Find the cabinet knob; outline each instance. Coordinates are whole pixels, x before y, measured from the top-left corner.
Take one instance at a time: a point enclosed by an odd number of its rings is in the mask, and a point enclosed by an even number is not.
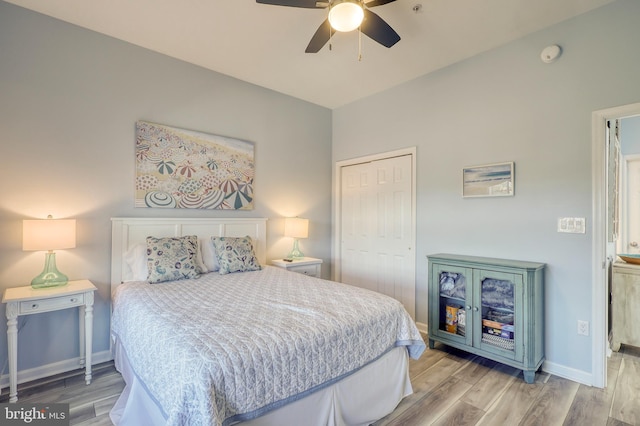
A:
[[[469,304],[466,308],[467,310],[471,310],[471,306]]]
[[[38,304],[37,303],[33,303],[31,307],[32,309],[36,309],[38,308]]]
[[[479,308],[478,307],[474,307],[473,309],[475,312],[479,311]]]
[[[633,248],[638,247],[638,242],[634,241],[628,244],[630,245],[628,246],[635,247]]]
[[[76,298],[72,298],[71,297],[70,302],[74,303],[77,302],[78,299]]]

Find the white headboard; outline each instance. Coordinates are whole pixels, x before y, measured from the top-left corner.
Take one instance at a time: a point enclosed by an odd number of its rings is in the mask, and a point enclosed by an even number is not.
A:
[[[120,284],[128,266],[123,260],[123,256],[129,248],[138,243],[146,243],[146,236],[163,237],[177,237],[187,235],[196,235],[200,238],[209,238],[213,236],[242,237],[249,235],[253,240],[258,260],[262,265],[266,264],[266,218],[112,218],[112,246],[111,269],[111,283],[112,291]]]

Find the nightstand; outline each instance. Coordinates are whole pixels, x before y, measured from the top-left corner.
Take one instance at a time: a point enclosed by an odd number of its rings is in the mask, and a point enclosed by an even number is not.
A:
[[[88,280],[68,281],[66,286],[38,289],[34,289],[30,286],[7,288],[4,293],[2,302],[7,304],[6,311],[7,320],[8,356],[10,386],[9,403],[17,402],[17,361],[18,357],[17,336],[17,322],[18,316],[54,311],[71,308],[79,307],[80,323],[80,366],[85,365],[85,381],[88,386],[92,378],[91,369],[93,323],[93,314],[94,292],[97,288]]]
[[[310,276],[321,278],[321,265],[323,261],[320,259],[308,257],[304,257],[302,258],[296,259],[291,262],[288,262],[281,259],[272,260],[271,263],[274,266],[286,269],[293,272],[300,273]]]

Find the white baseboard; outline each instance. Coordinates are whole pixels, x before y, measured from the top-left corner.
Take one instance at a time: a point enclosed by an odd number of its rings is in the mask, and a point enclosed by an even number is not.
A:
[[[588,372],[571,368],[566,366],[547,361],[543,361],[542,370],[548,373],[590,386],[593,386],[593,375]],[[416,322],[416,325],[419,331],[428,335],[428,325],[424,323]]]
[[[590,386],[593,386],[593,376],[591,373],[584,371],[575,369],[551,362],[547,361],[543,361],[542,370],[548,373],[577,382],[583,384]]]
[[[18,371],[17,383],[20,384],[66,372],[75,370],[81,368],[80,363],[80,357],[69,359],[30,369]],[[109,361],[113,359],[111,352],[107,350],[107,351],[98,352],[92,354],[92,363],[93,365]],[[8,373],[4,375],[0,376],[0,389],[4,388],[9,386],[9,378]]]
[[[416,325],[419,331],[422,333],[428,334],[428,325],[424,323],[416,322]]]

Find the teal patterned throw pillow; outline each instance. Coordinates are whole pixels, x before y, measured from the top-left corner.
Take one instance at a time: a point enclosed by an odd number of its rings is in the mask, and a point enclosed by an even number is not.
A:
[[[256,271],[262,269],[256,257],[251,237],[247,236],[242,238],[232,237],[212,237],[211,239],[215,248],[219,264],[219,274],[226,274],[236,272]]]
[[[199,277],[201,270],[197,262],[197,254],[199,250],[197,236],[192,236],[159,238],[151,237],[147,237],[147,264],[149,273],[148,280],[149,283],[155,283]]]

